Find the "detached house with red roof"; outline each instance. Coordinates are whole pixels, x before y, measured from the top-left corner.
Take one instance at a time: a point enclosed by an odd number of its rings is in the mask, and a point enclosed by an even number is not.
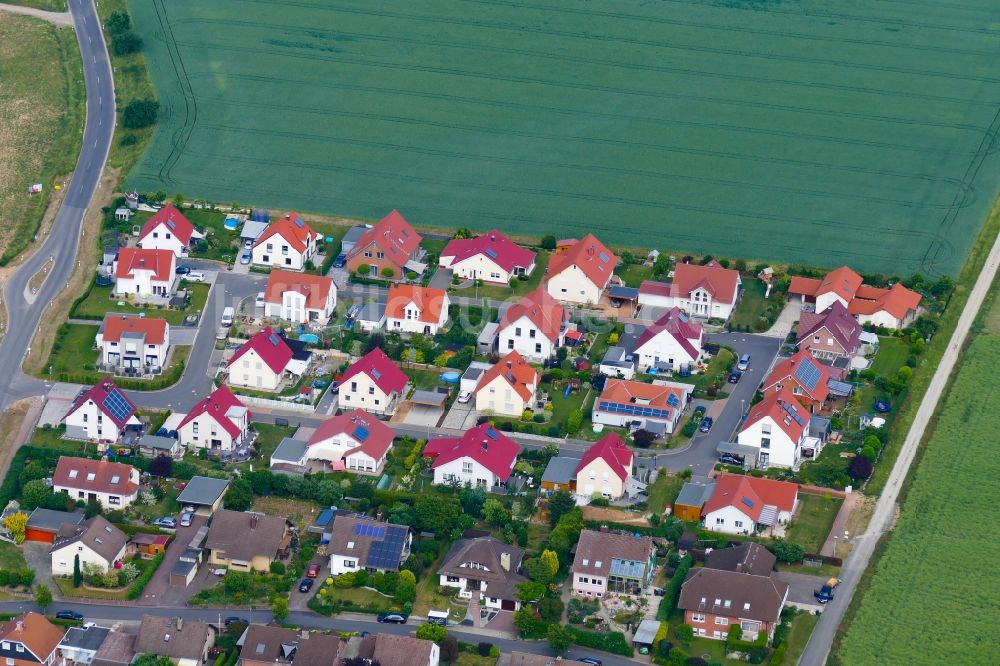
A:
[[[81,393],[63,419],[66,425],[66,434],[67,438],[96,441],[100,444],[117,442],[127,427],[139,425],[136,407],[121,391],[110,378],[105,378],[90,389]]]
[[[546,287],[548,294],[559,301],[578,304],[596,304],[607,286],[619,259],[591,233],[567,247],[561,254],[556,254],[551,257],[548,268],[548,278]]]
[[[433,460],[431,466],[436,484],[478,487],[489,489],[506,485],[517,459],[520,449],[519,445],[487,422],[468,430],[461,438],[446,438],[430,439],[422,455]]]
[[[526,295],[505,310],[498,325],[498,347],[500,352],[515,351],[528,360],[540,363],[554,356],[557,349],[565,344],[566,326],[567,318],[565,308],[554,299],[545,289],[540,288]]]
[[[227,386],[223,385],[215,389],[210,395],[196,403],[181,421],[177,428],[179,445],[192,450],[205,449],[215,452],[229,452],[238,447],[248,436],[252,414],[239,399]]]
[[[493,230],[487,233],[471,239],[452,239],[442,252],[439,259],[439,267],[452,269],[454,275],[464,279],[474,280],[479,279],[487,283],[508,285],[514,277],[531,275],[535,268],[536,253],[518,245],[501,232]]]
[[[575,475],[575,485],[576,493],[589,498],[596,495],[612,500],[616,500],[627,494],[628,485],[634,470],[634,452],[614,433],[609,433],[589,448],[578,465]]]
[[[139,471],[130,465],[109,461],[105,459],[98,460],[65,456],[61,456],[52,477],[52,491],[65,493],[72,499],[86,502],[96,500],[106,509],[119,509],[131,505],[138,495],[140,479]]]
[[[251,260],[254,265],[296,271],[304,270],[307,262],[313,261],[323,235],[312,230],[296,212],[292,211],[273,223],[255,240],[251,250]]]
[[[270,272],[265,290],[264,307],[264,317],[275,318],[297,325],[313,324],[322,326],[328,322],[335,308],[337,291],[332,279],[328,277],[276,269]]]
[[[0,652],[9,666],[52,666],[58,658],[57,648],[65,633],[64,629],[53,624],[43,615],[35,612],[27,612],[12,618],[0,625]]]
[[[674,269],[674,274],[670,283],[644,281],[639,288],[638,301],[640,305],[667,309],[678,307],[692,317],[704,319],[713,318],[728,319],[737,303],[742,282],[739,271],[723,268],[717,261],[713,260],[706,265],[686,264],[677,264]]]
[[[302,376],[308,368],[311,356],[304,342],[283,337],[268,326],[252,337],[235,352],[228,363],[229,379],[230,385],[268,391],[277,391],[284,379],[294,379]]]
[[[101,349],[101,364],[109,367],[114,373],[137,372],[144,374],[159,373],[166,362],[170,344],[168,321],[163,319],[147,318],[129,314],[119,314],[109,313],[105,317],[95,338],[96,346]]]
[[[875,334],[865,334],[861,325],[841,302],[836,301],[822,313],[803,311],[800,316],[796,340],[799,350],[807,350],[817,359],[831,360],[841,358],[851,358],[859,355],[864,344],[863,338],[870,338]]]
[[[411,285],[393,284],[390,288],[385,308],[386,326],[387,330],[405,333],[416,333],[434,336],[447,321],[450,301],[446,290]]]
[[[531,406],[539,381],[539,373],[516,351],[511,351],[482,375],[475,389],[477,411],[481,414],[488,413],[496,415],[519,417]]]
[[[758,468],[765,469],[772,466],[791,468],[797,466],[803,457],[812,458],[822,449],[819,438],[809,436],[809,424],[810,416],[787,387],[768,396],[752,407],[737,436],[737,443],[756,450],[755,461]]]
[[[198,232],[184,214],[173,205],[168,203],[151,217],[143,226],[140,232],[137,244],[139,248],[169,250],[177,257],[187,256],[192,240],[203,238],[203,234]]]
[[[695,388],[693,385],[666,381],[650,384],[620,379],[608,378],[604,389],[594,404],[592,412],[592,423],[617,427],[627,427],[646,430],[659,434],[669,434],[673,432]]]
[[[834,302],[838,302],[847,308],[848,312],[862,324],[866,323],[891,329],[905,328],[916,319],[921,296],[898,283],[888,288],[880,288],[864,284],[861,276],[845,265],[832,271],[821,279],[808,278],[796,276],[792,278],[788,291],[788,296],[798,296],[804,309],[811,309],[817,313],[824,313]]]
[[[798,486],[792,483],[761,478],[723,473],[716,477],[714,491],[703,507],[702,512],[705,528],[712,531],[736,534],[754,534],[759,529],[789,523],[796,509],[798,500]]]
[[[683,368],[692,369],[700,361],[704,336],[702,326],[691,322],[688,318],[678,307],[674,307],[654,323],[642,330],[634,342],[625,343],[630,349],[639,371],[644,372],[654,369],[659,371],[673,372]]]
[[[364,232],[345,256],[347,269],[355,274],[361,266],[369,266],[369,275],[382,276],[384,269],[392,269],[394,278],[400,278],[409,270],[423,269],[417,264],[421,254],[420,245],[421,237],[397,210],[393,210],[378,223]]]
[[[327,462],[330,470],[345,470],[368,474],[380,474],[384,467],[388,452],[392,449],[395,432],[392,428],[361,409],[355,409],[327,420],[318,427],[308,441],[305,453],[305,461],[316,460]]]
[[[386,415],[394,414],[400,397],[403,393],[409,381],[404,372],[379,348],[375,348],[365,356],[353,363],[341,377],[339,399],[340,406],[344,408],[359,408],[375,414]]]
[[[121,296],[135,296],[141,298],[153,297],[166,298],[170,296],[175,280],[176,256],[171,250],[161,249],[121,248],[113,265],[113,272],[115,279],[114,294]]]
[[[829,367],[821,363],[810,354],[808,350],[802,350],[778,363],[764,380],[762,387],[765,397],[769,397],[785,389],[789,390],[796,400],[802,404],[809,413],[818,413],[831,392],[829,385],[831,378],[831,371]]]

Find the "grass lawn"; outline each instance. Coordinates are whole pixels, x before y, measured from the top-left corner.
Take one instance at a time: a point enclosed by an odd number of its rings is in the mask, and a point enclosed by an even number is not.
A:
[[[744,329],[756,330],[756,326],[767,305],[765,298],[766,286],[759,279],[746,279],[742,281],[743,293],[732,315],[730,322],[734,329],[738,326]]]
[[[880,337],[879,346],[871,367],[876,375],[890,377],[896,374],[899,368],[904,365],[910,353],[909,345],[899,338],[891,337]]]
[[[537,289],[544,275],[551,254],[544,250],[537,250],[536,265],[534,271],[524,280],[518,279],[514,281],[512,286],[484,285],[479,287],[478,291],[474,288],[457,289],[453,287],[448,290],[456,295],[467,297],[475,297],[478,293],[478,297],[493,300],[515,300]]]
[[[261,456],[264,460],[268,460],[273,452],[284,437],[290,437],[294,434],[295,428],[261,423],[255,423],[253,427],[258,434],[254,443],[254,447],[259,451]]]
[[[670,641],[680,650],[690,657],[702,657],[707,663],[732,665],[739,664],[746,664],[747,662],[739,660],[726,659],[725,641],[694,637],[688,645],[679,642],[674,632],[675,625],[671,621]]]
[[[433,390],[439,386],[449,386],[440,380],[440,374],[446,369],[434,370],[408,367],[403,370],[417,389],[428,390]]]
[[[178,325],[182,323],[187,315],[201,312],[204,308],[209,293],[210,285],[197,283],[185,283],[184,287],[191,292],[191,304],[184,310],[151,307],[145,308],[137,307],[128,302],[125,298],[116,297],[112,295],[113,286],[93,286],[85,299],[76,306],[70,314],[71,318],[102,320],[107,312],[134,314],[139,313],[145,313],[147,317],[166,319],[171,325]]]
[[[720,393],[725,392],[728,375],[735,363],[735,355],[730,349],[722,347],[719,352],[709,360],[708,366],[704,372],[694,374],[688,378],[677,378],[676,381],[689,382],[695,385],[696,398],[710,398],[704,391],[714,383],[720,385]],[[724,396],[717,394],[716,398]]]
[[[648,508],[651,513],[661,515],[666,505],[674,503],[685,481],[678,476],[671,474],[661,474],[654,484],[647,488],[648,502]]]
[[[180,510],[180,506],[176,499],[179,494],[179,492],[173,484],[165,483],[163,486],[164,494],[163,498],[152,505],[136,506],[136,510],[147,522],[160,517],[176,515]]]
[[[449,241],[447,240],[423,238],[420,244],[422,248],[426,251],[428,257],[439,257],[441,253],[448,243]],[[436,261],[434,265],[436,266]]]
[[[287,518],[301,529],[309,525],[322,508],[317,502],[289,498],[271,497],[259,497],[254,501],[253,510],[262,512],[268,515],[283,516]]]
[[[20,547],[14,544],[4,541],[0,541],[0,569],[11,571],[19,571],[27,568],[27,564]]]
[[[45,368],[46,372],[54,377],[64,373],[76,374],[86,367],[92,367],[96,365],[100,352],[95,346],[95,340],[99,327],[95,325],[87,325],[67,324],[60,328]]]
[[[70,597],[92,599],[115,600],[126,600],[128,597],[128,589],[118,590],[105,590],[93,588],[87,588],[81,585],[79,588],[74,588],[72,578],[54,577],[53,579],[63,597]]]
[[[375,611],[391,610],[394,606],[392,597],[386,596],[371,588],[341,588],[334,586],[325,586],[318,590],[314,598],[323,606],[328,608],[332,606],[335,610],[336,606],[326,600],[334,601],[338,600]],[[324,590],[328,591],[326,595],[320,594]]]
[[[798,663],[799,658],[804,650],[809,638],[819,619],[819,616],[808,612],[800,612],[795,617],[792,622],[790,631],[787,642],[788,646],[786,650],[785,657],[782,663],[790,666]]]
[[[484,657],[478,654],[463,651],[459,653],[458,659],[454,662],[452,662],[452,666],[494,666],[497,662],[497,658],[488,656]]]
[[[83,446],[81,442],[63,439],[61,437],[65,430],[54,428],[36,428],[33,433],[30,440],[30,445],[71,452],[77,452],[81,450]]]
[[[837,498],[805,494],[800,494],[799,498],[800,504],[798,512],[788,530],[788,540],[803,546],[808,553],[818,553],[828,535],[833,522],[844,500]]]
[[[631,287],[638,288],[644,280],[648,280],[652,278],[654,270],[654,266],[647,266],[640,263],[632,263],[634,264],[624,265],[620,264],[614,271],[622,280],[626,286]]]
[[[67,11],[67,4],[66,0],[5,0],[10,4],[32,7],[48,11],[59,12],[63,12]]]

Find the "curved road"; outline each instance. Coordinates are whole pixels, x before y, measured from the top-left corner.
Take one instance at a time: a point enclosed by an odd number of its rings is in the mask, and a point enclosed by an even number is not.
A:
[[[63,202],[48,235],[30,258],[21,265],[5,284],[4,299],[8,316],[8,328],[0,344],[0,367],[6,370],[0,374],[0,413],[15,400],[44,392],[44,384],[23,374],[20,370],[21,364],[36,329],[42,325],[55,326],[57,322],[44,316],[47,306],[66,285],[77,257],[84,213],[91,202],[106,161],[115,127],[115,103],[112,73],[106,47],[93,0],[68,0],[80,48],[87,92],[85,132],[79,158]],[[30,304],[25,297],[29,281],[52,256],[55,260],[50,274]]]

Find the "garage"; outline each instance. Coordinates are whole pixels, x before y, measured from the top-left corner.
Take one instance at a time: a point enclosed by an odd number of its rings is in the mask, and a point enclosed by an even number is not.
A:
[[[25,541],[53,544],[56,533],[64,524],[77,525],[81,523],[84,518],[83,513],[73,513],[42,508],[35,508],[29,516],[25,533]]]
[[[512,611],[516,610],[516,601],[512,600],[505,599],[501,601],[501,610],[507,610]]]

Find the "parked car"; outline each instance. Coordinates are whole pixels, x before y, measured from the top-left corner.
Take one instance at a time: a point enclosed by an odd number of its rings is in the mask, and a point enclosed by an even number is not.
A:
[[[741,371],[745,371],[748,369],[750,361],[750,354],[743,354],[740,358],[737,364],[737,370]]]
[[[246,265],[250,264],[251,258],[251,251],[244,251],[241,255],[239,260],[241,264]]]
[[[743,466],[744,462],[735,456],[728,454],[723,454],[719,456],[718,461],[723,464],[731,465],[736,466]]]
[[[251,239],[245,239],[243,247],[246,249],[251,249],[253,245],[253,240]]]
[[[576,661],[588,664],[592,666],[602,666],[602,661],[595,657],[586,656],[588,657],[579,657]]]
[[[395,612],[384,612],[377,615],[377,622],[382,623],[405,624],[407,620],[407,616],[401,613]]]
[[[830,578],[820,589],[814,591],[814,595],[820,604],[826,604],[834,598],[834,590],[840,582],[840,580],[836,578]]]
[[[57,619],[61,619],[77,621],[81,621],[85,618],[82,614],[75,611],[69,610],[62,610],[57,612],[55,616]]]
[[[162,517],[153,521],[153,525],[158,527],[170,529],[176,529],[177,524],[177,520],[173,517]]]
[[[306,578],[301,581],[298,588],[299,592],[304,593],[309,592],[315,581],[309,578]]]
[[[693,415],[696,420],[704,416],[706,412],[706,406],[699,406],[694,409],[694,413]]]
[[[225,619],[224,623],[226,627],[228,627],[233,624],[240,623],[249,626],[250,622],[247,619],[236,616],[230,616]]]
[[[465,404],[470,402],[472,395],[472,391],[464,391],[457,397],[457,402],[461,404]]]
[[[343,268],[346,264],[346,256],[343,254],[339,254],[335,259],[332,265],[335,268]]]
[[[188,527],[192,524],[193,520],[194,512],[192,511],[186,511],[181,514],[180,525],[184,527]]]
[[[191,272],[191,268],[189,266],[181,264],[176,266],[175,271],[175,275],[187,275]]]
[[[713,425],[714,421],[711,417],[706,417],[702,419],[698,430],[702,433],[708,433]]]
[[[656,587],[658,588],[653,588],[654,596],[658,596],[662,597],[665,596],[665,590],[664,588],[660,588]]]
[[[741,378],[743,373],[737,370],[733,370],[728,376],[728,383],[735,384],[739,382]]]
[[[314,579],[318,577],[320,573],[321,569],[321,565],[317,563],[309,565],[307,572],[306,577]]]
[[[255,306],[261,308],[265,307],[265,292],[262,291],[257,294],[255,301]]]
[[[198,271],[190,271],[185,277],[184,275],[184,280],[191,282],[205,282],[205,276],[204,272]]]

